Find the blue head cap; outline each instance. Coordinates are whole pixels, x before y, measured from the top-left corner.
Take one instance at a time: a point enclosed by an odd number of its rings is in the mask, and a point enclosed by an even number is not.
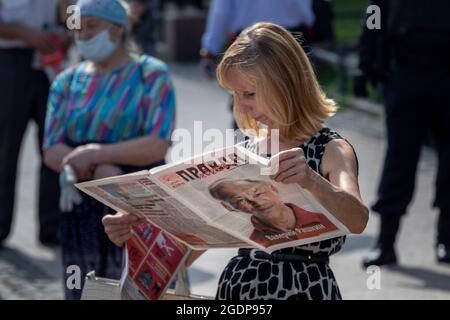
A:
[[[129,24],[127,12],[124,6],[117,0],[78,0],[77,4],[80,9],[80,16],[90,16],[102,18],[122,26],[127,30]]]

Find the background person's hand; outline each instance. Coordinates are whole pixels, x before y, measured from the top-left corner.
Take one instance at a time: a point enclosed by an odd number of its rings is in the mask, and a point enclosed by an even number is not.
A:
[[[204,48],[203,47],[200,51],[200,58],[201,56],[200,63],[201,67],[202,67],[205,78],[212,81],[216,79],[216,70],[218,65],[220,61],[220,57],[218,55],[211,53],[208,49]]]
[[[49,33],[33,28],[27,28],[24,32],[22,37],[26,44],[37,51],[42,54],[49,54],[54,53],[55,49]]]
[[[123,173],[121,169],[118,166],[110,164],[100,164],[95,167],[94,173],[92,178],[95,179],[100,179],[115,176],[120,175]]]
[[[94,174],[94,171],[97,164],[98,152],[101,148],[101,146],[97,144],[87,144],[76,148],[66,156],[63,160],[63,166],[69,164],[75,171],[78,178],[80,182],[82,181],[91,180]]]
[[[147,10],[147,5],[144,3],[137,1],[129,1],[130,15],[130,21],[132,25],[134,25],[138,24],[144,15],[146,10]]]
[[[214,59],[210,58],[201,58],[200,62],[205,78],[211,81],[215,80],[216,78],[216,71],[217,65]]]
[[[280,152],[272,157],[269,162],[269,166],[275,166],[275,174],[270,176],[274,181],[287,184],[292,183],[298,183],[302,187],[307,189],[312,181],[315,173],[308,165],[303,151],[301,148],[294,148]]]
[[[143,220],[136,217],[132,215],[125,213],[121,213],[119,212],[114,215],[106,215],[102,220],[105,232],[113,243],[119,247],[123,246],[126,241],[132,237],[132,226],[143,222]]]
[[[368,96],[368,92],[367,88],[368,82],[365,76],[363,75],[358,75],[353,78],[353,94],[357,97],[363,98],[367,98]]]

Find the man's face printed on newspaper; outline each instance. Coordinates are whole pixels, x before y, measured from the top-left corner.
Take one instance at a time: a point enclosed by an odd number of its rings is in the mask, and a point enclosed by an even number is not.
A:
[[[244,180],[242,181],[228,181],[221,191],[228,196],[223,200],[227,202],[234,208],[240,211],[253,214],[256,216],[266,216],[280,213],[284,205],[278,195],[276,188],[269,183],[261,181],[257,181],[253,182]]]

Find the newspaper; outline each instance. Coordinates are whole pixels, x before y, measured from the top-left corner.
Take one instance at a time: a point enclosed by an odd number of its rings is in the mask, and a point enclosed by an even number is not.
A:
[[[322,206],[315,199],[310,193],[296,184],[287,184],[277,183],[261,173],[268,168],[268,160],[244,148],[241,143],[226,148],[202,154],[190,159],[135,173],[77,184],[78,188],[115,210],[135,215],[146,220],[169,234],[178,241],[195,250],[214,248],[250,247],[259,248],[269,253],[282,248],[302,245],[348,234],[349,230]]]
[[[156,300],[163,297],[188,255],[190,251],[188,247],[172,238],[172,237],[149,222],[144,222],[132,227],[133,236],[126,242],[124,254],[124,266],[120,283],[121,298],[124,300]]]

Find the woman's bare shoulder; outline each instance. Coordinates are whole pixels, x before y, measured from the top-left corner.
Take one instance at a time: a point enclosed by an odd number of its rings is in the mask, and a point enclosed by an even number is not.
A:
[[[357,161],[355,152],[352,146],[349,142],[344,139],[332,139],[327,145],[325,149],[322,161],[322,172],[326,177],[331,171],[336,169],[354,172],[357,175]]]

